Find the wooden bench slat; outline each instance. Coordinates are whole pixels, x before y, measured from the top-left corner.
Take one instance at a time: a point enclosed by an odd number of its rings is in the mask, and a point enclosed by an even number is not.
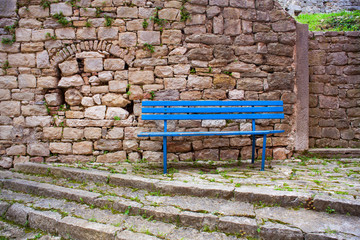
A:
[[[211,101],[204,100],[206,101],[144,101],[142,102],[142,106],[283,106],[283,102],[281,101],[215,101],[209,100]]]
[[[186,136],[204,136],[225,135],[260,135],[269,134],[282,133],[285,131],[283,130],[267,130],[263,131],[240,131],[220,132],[170,132],[142,132],[138,134],[138,137],[167,137]]]
[[[142,111],[144,113],[246,113],[267,112],[283,112],[283,107],[233,107],[211,108],[202,108],[204,107],[196,108],[190,107],[188,108],[143,108]]]
[[[162,115],[142,115],[142,120],[208,120],[229,119],[282,119],[284,118],[284,114],[276,113],[278,114],[194,114],[190,115],[186,114]]]

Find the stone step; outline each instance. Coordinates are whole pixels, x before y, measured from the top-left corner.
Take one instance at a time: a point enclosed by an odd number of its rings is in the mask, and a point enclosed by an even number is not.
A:
[[[352,148],[313,148],[315,149],[310,149],[308,150],[308,154],[314,156],[329,158],[359,158],[360,156],[360,149]]]
[[[326,212],[329,209],[334,209],[337,213],[354,215],[355,216],[360,216],[360,201],[344,198],[342,195],[337,198],[328,196],[327,194],[318,194],[302,192],[288,191],[276,191],[272,189],[264,187],[243,186],[237,187],[230,187],[223,184],[215,183],[206,185],[179,181],[167,181],[132,175],[118,174],[112,174],[106,171],[77,169],[78,168],[59,167],[43,164],[27,163],[15,164],[14,170],[19,172],[26,173],[47,175],[62,178],[70,179],[78,181],[89,181],[97,183],[140,189],[152,192],[158,192],[162,194],[167,194],[210,198],[231,199],[238,202],[257,203],[261,202],[265,204],[272,205],[276,204],[282,207],[307,207],[314,210]]]
[[[51,232],[63,229],[72,229],[76,232],[87,231],[95,231],[93,235],[101,234],[102,237],[109,236],[115,231],[134,230],[129,226],[114,223],[132,222],[133,217],[144,220],[138,225],[143,226],[149,226],[148,222],[140,217],[154,219],[163,222],[177,223],[168,225],[173,230],[166,235],[165,239],[182,239],[174,237],[182,234],[186,236],[189,226],[192,232],[196,233],[200,230],[217,230],[220,237],[194,239],[226,239],[243,234],[254,237],[260,237],[264,239],[360,239],[360,230],[357,226],[360,218],[355,216],[348,216],[340,214],[319,212],[303,209],[295,209],[264,205],[252,205],[231,200],[192,197],[188,196],[171,196],[153,195],[140,190],[135,190],[130,200],[128,195],[121,197],[116,194],[129,194],[128,189],[116,187],[109,189],[106,184],[97,186],[104,189],[105,195],[75,188],[81,184],[64,187],[46,183],[37,182],[13,178],[22,176],[18,173],[2,172],[0,176],[9,178],[1,180],[2,191],[0,196],[2,200],[18,204],[26,205],[34,210],[44,210],[50,213],[44,216],[54,216],[48,211],[56,209],[57,213],[62,212],[61,219],[54,215],[55,220],[59,222],[54,225],[53,229],[38,228]],[[38,180],[50,182],[51,178],[32,176]],[[98,224],[106,224],[112,221],[113,225],[109,228]],[[66,217],[66,224],[73,224],[68,226],[60,220]],[[72,238],[81,239],[80,235],[73,235]],[[228,238],[223,233],[235,235]],[[34,197],[31,193],[45,198]],[[74,201],[68,203],[63,198]],[[183,239],[192,239],[191,235]],[[12,215],[21,216],[20,212]],[[92,221],[95,215],[97,222]],[[64,214],[72,211],[72,215]],[[79,216],[82,221],[76,221]],[[152,226],[147,229],[157,229]],[[43,221],[50,222],[51,218]],[[107,230],[101,233],[102,228]],[[116,214],[120,211],[124,214]],[[62,236],[66,233],[58,233]],[[152,234],[158,237],[163,236]],[[88,221],[90,225],[83,221]],[[122,234],[132,234],[127,232]],[[25,217],[21,219],[29,219]],[[206,234],[202,232],[198,234]]]

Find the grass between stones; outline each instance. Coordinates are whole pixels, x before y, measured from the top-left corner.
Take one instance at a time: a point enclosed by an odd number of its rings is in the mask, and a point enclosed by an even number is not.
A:
[[[360,11],[356,10],[357,11],[344,11],[337,13],[331,13],[309,14],[301,14],[295,18],[296,20],[301,23],[309,25],[309,30],[312,31],[360,31]]]

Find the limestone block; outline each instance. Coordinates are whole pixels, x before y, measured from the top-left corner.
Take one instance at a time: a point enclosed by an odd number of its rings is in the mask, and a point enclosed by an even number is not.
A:
[[[1,168],[8,169],[12,167],[13,160],[12,157],[10,157],[2,156],[0,160],[0,166]]]
[[[81,100],[81,105],[86,106],[84,107],[89,107],[94,106],[94,101],[92,97],[83,97]]]
[[[164,9],[160,9],[162,10],[158,11],[159,17],[160,19],[164,19],[172,21],[177,20],[179,20],[180,16],[179,17],[180,11],[179,9],[171,8],[166,8]]]
[[[165,89],[173,89],[184,90],[186,87],[187,82],[185,78],[166,78],[165,77],[164,82]]]
[[[319,102],[320,108],[335,109],[339,108],[339,101],[338,97],[333,97],[320,95],[319,98]]]
[[[139,100],[143,99],[144,95],[143,91],[141,87],[136,85],[131,85],[129,89],[129,95],[130,93],[129,98],[131,100]]]
[[[20,74],[18,77],[19,88],[35,88],[36,86],[36,77],[34,75],[30,74]]]
[[[269,91],[270,90],[293,90],[294,78],[295,78],[294,73],[272,73],[268,78]]]
[[[124,135],[124,129],[121,127],[115,127],[111,129],[107,132],[106,139],[123,139]]]
[[[10,140],[12,139],[12,135],[13,127],[11,126],[0,126],[0,139],[5,140]]]
[[[161,152],[145,151],[143,153],[143,159],[145,159],[149,162],[161,162],[163,157],[163,153]]]
[[[95,0],[91,2],[91,6],[96,7],[108,7],[112,6],[112,0]]]
[[[68,88],[69,87],[81,86],[84,85],[84,81],[82,77],[78,74],[75,75],[67,77],[62,77],[59,82],[58,85],[60,87]]]
[[[6,89],[0,89],[0,101],[6,100],[10,100],[11,98],[10,90]]]
[[[138,147],[138,144],[136,140],[124,140],[123,143],[123,150],[130,151],[136,151]]]
[[[41,52],[37,52],[36,54],[36,58],[37,68],[49,68],[50,66],[49,56],[47,51],[45,50]]]
[[[157,77],[162,77],[160,78],[168,77],[172,77],[173,75],[173,68],[170,66],[156,66],[154,72]]]
[[[202,48],[198,48],[194,49],[191,49],[187,54],[189,60],[194,60],[209,61],[213,59],[213,51],[212,49]]]
[[[236,83],[236,79],[228,75],[224,74],[215,74],[213,82],[215,87],[219,88],[232,89],[235,87]]]
[[[8,116],[12,117],[19,116],[20,114],[20,102],[18,101],[4,101],[0,102],[0,115],[4,116]]]
[[[340,137],[340,131],[336,128],[326,127],[328,128],[322,128],[321,132],[322,130],[321,136],[324,138],[339,139]]]
[[[159,91],[156,93],[155,100],[179,100],[180,96],[179,91],[175,90],[161,90],[163,91]]]
[[[171,45],[180,44],[182,40],[182,34],[181,30],[164,30],[161,36],[163,45],[164,44],[168,44]]]
[[[52,140],[57,139],[61,139],[62,135],[62,133],[63,129],[58,127],[44,127],[43,130],[43,139],[48,139]]]
[[[255,8],[255,0],[244,0],[240,1],[236,0],[230,0],[230,6],[234,7],[247,8]]]
[[[118,39],[118,28],[116,27],[100,27],[98,30],[98,39],[103,40],[114,40]]]
[[[106,119],[112,120],[116,117],[120,118],[122,120],[127,119],[129,115],[129,112],[126,110],[122,108],[118,107],[108,107],[106,114]]]
[[[141,44],[141,45],[146,43],[152,45],[160,45],[160,32],[156,31],[138,31],[138,43]]]
[[[174,74],[177,75],[190,74],[190,65],[188,64],[176,64],[178,65],[174,65]]]
[[[31,156],[49,156],[50,154],[49,148],[49,144],[47,143],[38,142],[34,142],[27,145],[27,154],[29,154]]]
[[[38,18],[42,18],[49,17],[49,9],[47,8],[44,9],[44,8],[38,5],[33,5],[26,7],[22,7],[19,9],[19,13],[20,17],[25,18],[34,18],[34,19]]]
[[[191,15],[191,18],[186,21],[186,25],[190,25],[188,26],[195,25],[204,25],[206,22],[206,16],[203,14],[195,14]]]
[[[234,100],[244,100],[245,96],[244,91],[242,90],[235,89],[230,91],[229,92],[229,99]]]
[[[63,131],[63,138],[66,139],[79,140],[84,138],[84,129],[72,128],[64,128]]]
[[[84,112],[82,111],[66,111],[65,114],[66,118],[69,119],[77,119],[84,118]]]
[[[0,88],[3,89],[10,89],[17,88],[18,86],[17,78],[14,76],[0,76]]]
[[[137,42],[137,37],[136,33],[128,32],[124,32],[126,33],[119,33],[119,46],[122,47],[131,47],[136,46]]]
[[[87,27],[89,28],[78,28],[76,34],[76,38],[80,40],[96,40],[97,36],[96,37],[96,32],[95,28],[91,27]]]
[[[94,145],[94,149],[99,150],[115,151],[123,149],[122,148],[122,142],[118,140],[113,140],[101,139],[97,141],[96,141]]]
[[[43,41],[48,40],[49,33],[52,36],[54,36],[54,30],[52,29],[41,29],[39,30],[32,30],[32,34],[31,39],[33,41]]]
[[[98,128],[88,127],[84,129],[84,135],[86,139],[97,140],[95,139],[100,139],[101,137],[101,128]]]
[[[28,127],[36,127],[38,126],[43,127],[50,126],[51,120],[52,122],[52,117],[50,116],[29,116],[31,117],[26,117],[25,121],[25,125]]]
[[[212,78],[210,77],[200,77],[196,75],[190,75],[188,78],[187,87],[189,88],[200,89],[204,89],[211,88],[212,86]]]
[[[106,106],[94,106],[92,107],[86,108],[85,113],[85,117],[87,118],[101,120],[105,118],[105,116]]]
[[[226,121],[224,120],[203,120],[202,123],[202,127],[217,128],[223,127],[226,126]]]
[[[58,84],[58,79],[55,77],[49,76],[45,76],[47,77],[39,77],[37,81],[37,87],[44,88],[57,88]]]
[[[64,2],[65,3],[52,3],[50,6],[50,11],[51,15],[58,14],[61,12],[62,12],[64,16],[72,16],[73,12],[72,11],[72,6]]]
[[[123,97],[122,95],[113,93],[109,93],[105,95],[104,95],[101,100],[103,101],[101,102],[107,106],[112,107],[124,107],[131,102],[129,102],[129,101],[124,98]]]
[[[127,31],[135,31],[144,30],[144,29],[142,24],[144,20],[142,19],[137,19],[135,20],[129,21],[126,23],[126,27]],[[147,28],[150,29],[151,29],[151,21],[150,23],[148,22],[149,24]]]
[[[119,151],[112,153],[108,153],[104,155],[99,155],[97,158],[96,162],[103,163],[114,163],[127,160],[126,159],[126,152],[124,151]]]
[[[219,150],[217,149],[203,149],[205,150],[195,151],[195,160],[203,160],[218,161],[219,159]]]
[[[80,105],[82,97],[82,94],[76,89],[70,89],[65,92],[65,102],[72,106]]]
[[[224,33],[225,35],[236,36],[242,33],[241,26],[241,20],[237,19],[225,19],[224,22]]]
[[[31,33],[32,33],[31,29],[21,28],[17,28],[15,32],[16,36],[16,40],[20,42],[27,42],[31,40]]]
[[[73,145],[73,154],[83,154],[87,155],[88,154],[92,154],[93,150],[93,143],[90,141],[83,141],[81,142],[74,142]]]
[[[15,0],[8,0],[6,1],[2,1],[0,7],[0,17],[16,17],[16,7],[17,1]]]
[[[205,99],[220,100],[226,99],[226,91],[221,89],[213,89],[215,90],[209,89],[205,89],[203,94],[203,98]]]
[[[125,93],[127,88],[128,83],[126,82],[128,81],[109,81],[109,91],[112,92]]]
[[[101,58],[85,58],[84,63],[84,71],[87,72],[95,72],[102,71],[103,69],[103,59]]]
[[[8,59],[10,66],[15,67],[35,67],[35,54],[31,53],[25,53],[27,54],[20,53],[16,53],[18,54],[10,54],[8,55]]]
[[[113,80],[113,72],[111,71],[103,71],[98,73],[98,77],[101,82],[107,82],[111,80]]]
[[[48,113],[45,105],[25,105],[21,106],[22,115],[25,116],[44,116],[48,115]]]
[[[123,70],[125,67],[125,61],[121,59],[105,59],[104,62],[104,69],[107,70],[115,71],[119,70]]]
[[[120,18],[137,18],[138,16],[138,8],[136,7],[121,7],[117,8],[117,17]]]
[[[130,84],[141,85],[146,84],[150,84],[154,83],[154,75],[153,71],[130,71],[129,74],[129,82]]]
[[[60,28],[55,30],[55,34],[58,40],[59,39],[75,39],[76,35],[75,37],[75,32],[74,28]]]
[[[60,106],[63,102],[61,94],[57,92],[53,93],[45,94],[45,100],[48,106]]]
[[[279,21],[277,22],[272,24],[272,29],[276,32],[287,32],[296,30],[296,27],[295,22],[291,21]]]
[[[51,153],[60,154],[72,154],[72,145],[71,143],[55,142],[51,142],[49,147],[49,151],[50,149]]]

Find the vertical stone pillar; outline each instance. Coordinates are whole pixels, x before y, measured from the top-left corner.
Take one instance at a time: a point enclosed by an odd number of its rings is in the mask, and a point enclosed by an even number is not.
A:
[[[307,150],[309,147],[309,68],[308,47],[309,43],[308,36],[308,25],[298,23],[297,26],[296,36],[297,34],[296,43],[296,77],[295,92],[297,96],[296,109],[296,130],[295,149],[296,151]]]

